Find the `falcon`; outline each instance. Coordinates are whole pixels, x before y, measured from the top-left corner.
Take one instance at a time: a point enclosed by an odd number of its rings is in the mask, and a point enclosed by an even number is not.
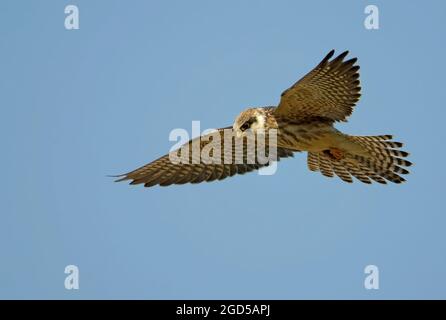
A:
[[[317,66],[293,85],[282,93],[278,106],[249,108],[239,114],[231,127],[223,128],[191,140],[181,147],[181,151],[174,151],[154,161],[126,174],[120,175],[118,181],[131,180],[130,184],[142,184],[146,187],[220,180],[239,174],[244,174],[272,164],[271,162],[259,161],[258,157],[249,157],[247,134],[264,133],[275,129],[276,137],[275,142],[265,142],[266,152],[272,154],[275,149],[275,160],[292,157],[295,152],[307,152],[307,162],[309,170],[318,171],[323,175],[329,177],[336,176],[346,182],[353,183],[353,177],[362,182],[369,184],[374,181],[383,184],[388,182],[399,183],[406,181],[402,176],[410,172],[406,169],[412,163],[405,159],[409,154],[399,149],[404,145],[392,140],[392,135],[356,136],[343,133],[334,127],[335,122],[346,122],[360,97],[359,67],[356,58],[345,60],[348,50],[333,58],[335,50],[331,50]],[[193,147],[203,150],[218,139],[220,146],[211,153],[213,160],[197,158],[192,151]],[[178,156],[182,155],[186,161],[171,161],[174,153]],[[234,161],[236,153],[242,153],[241,161]],[[242,140],[241,149],[234,142],[237,138]],[[234,135],[229,140],[223,137],[228,133]]]

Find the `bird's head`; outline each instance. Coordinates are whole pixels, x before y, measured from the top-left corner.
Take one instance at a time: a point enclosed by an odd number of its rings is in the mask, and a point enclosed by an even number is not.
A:
[[[264,108],[249,108],[240,113],[235,120],[233,125],[233,129],[235,132],[237,137],[243,137],[249,129],[252,133],[256,134],[258,130],[266,130],[266,114]]]

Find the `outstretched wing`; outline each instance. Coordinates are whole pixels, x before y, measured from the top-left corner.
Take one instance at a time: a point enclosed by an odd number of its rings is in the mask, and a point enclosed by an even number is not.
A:
[[[343,62],[349,51],[346,51],[330,61],[335,52],[332,49],[327,55],[316,67],[291,87],[282,93],[280,103],[275,111],[276,115],[297,121],[304,121],[316,118],[322,118],[332,121],[346,121],[346,119],[352,112],[354,107],[360,96],[359,67],[355,64],[358,59],[354,58]]]
[[[131,184],[144,184],[145,187],[150,187],[155,185],[166,186],[173,184],[198,183],[205,181],[221,180],[236,174],[243,174],[270,165],[263,160],[257,157],[256,149],[249,146],[246,137],[240,141],[236,141],[235,135],[231,127],[219,129],[214,132],[197,138],[190,141],[178,149],[152,162],[124,175],[117,181],[132,180]],[[277,148],[277,159],[294,156],[291,150],[281,148]],[[269,155],[268,139],[265,139],[265,156]],[[229,143],[233,146],[225,145]],[[184,159],[180,162],[177,160]]]

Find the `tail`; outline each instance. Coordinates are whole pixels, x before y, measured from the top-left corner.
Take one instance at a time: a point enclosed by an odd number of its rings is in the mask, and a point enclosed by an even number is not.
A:
[[[352,176],[365,183],[369,184],[373,181],[384,184],[388,181],[396,183],[401,183],[407,181],[400,175],[405,175],[410,172],[403,167],[408,167],[413,164],[409,161],[404,159],[410,154],[399,149],[404,145],[402,143],[391,141],[392,135],[370,136],[351,136],[345,135],[346,142],[342,144],[343,148],[332,148],[319,152],[308,152],[308,166],[311,171],[320,171],[324,176],[333,177],[335,174],[344,181],[351,183],[353,181]]]

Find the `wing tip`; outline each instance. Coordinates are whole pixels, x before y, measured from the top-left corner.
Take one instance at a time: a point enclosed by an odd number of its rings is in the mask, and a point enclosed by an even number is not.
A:
[[[335,49],[331,49],[333,50],[329,51],[328,55],[327,53],[326,55],[321,62],[320,65],[327,63],[333,56],[335,52]]]
[[[335,52],[335,49],[333,49],[328,52],[328,53],[323,59],[320,64],[321,65],[323,65],[327,63],[332,63],[343,62],[344,58],[351,52],[348,50],[346,50],[341,53],[333,59],[330,62],[330,59],[334,56]],[[353,62],[352,65],[357,62],[357,58],[355,57],[345,62]]]
[[[113,181],[115,182],[120,182],[126,180],[128,180],[127,174],[121,174],[117,175],[108,175],[105,177],[110,178],[120,178]]]

